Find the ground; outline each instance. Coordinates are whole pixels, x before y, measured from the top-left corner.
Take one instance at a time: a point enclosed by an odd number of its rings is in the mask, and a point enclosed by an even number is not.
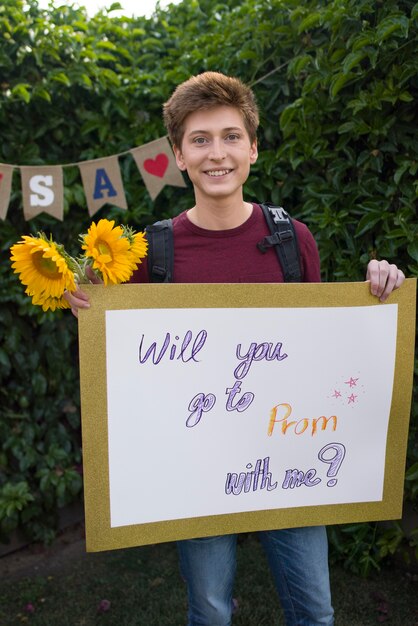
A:
[[[12,626],[27,623],[33,626],[160,626],[185,626],[187,602],[185,585],[178,572],[177,554],[174,544],[162,544],[91,554],[85,553],[84,526],[78,522],[61,533],[51,547],[29,546],[0,558],[0,626]],[[387,568],[364,579],[346,571],[339,565],[331,565],[331,578],[337,626],[368,626],[384,623],[388,626],[418,626],[418,574],[401,568]],[[233,626],[284,626],[284,620],[265,561],[264,555],[255,535],[249,535],[239,542],[236,588],[239,609],[234,618]]]
[[[62,531],[54,542],[49,548],[38,544],[32,544],[0,557],[0,580],[15,580],[37,576],[46,576],[69,567],[76,560],[80,560],[88,558],[86,553],[85,546],[84,527],[82,523],[78,523]]]

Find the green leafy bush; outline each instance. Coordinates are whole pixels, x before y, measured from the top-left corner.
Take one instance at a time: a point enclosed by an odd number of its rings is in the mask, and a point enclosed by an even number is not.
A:
[[[319,243],[324,281],[363,280],[366,263],[378,255],[399,264],[409,276],[418,276],[417,172],[418,168],[417,122],[418,68],[416,63],[418,4],[408,0],[332,0],[328,2],[285,0],[234,0],[224,4],[215,0],[189,0],[156,13],[151,19],[112,18],[106,10],[88,20],[84,9],[65,5],[47,12],[39,9],[35,0],[5,0],[0,8],[0,63],[3,70],[0,86],[0,161],[22,165],[63,164],[119,153],[162,136],[161,106],[179,82],[208,68],[239,76],[253,87],[261,109],[260,156],[246,187],[247,197],[282,204],[308,224]],[[69,314],[44,315],[32,309],[8,266],[8,248],[24,233],[48,230],[71,251],[90,222],[77,167],[65,168],[65,219],[62,224],[42,215],[27,223],[23,220],[18,176],[15,172],[10,210],[1,228],[0,343],[1,386],[0,525],[3,540],[18,526],[33,538],[48,540],[56,526],[58,508],[81,497],[80,440],[76,324]],[[161,217],[172,216],[191,205],[191,192],[167,187],[152,204],[131,157],[120,158],[129,209],[124,212],[109,206],[97,213],[140,228]],[[400,527],[390,536],[375,523],[330,529],[333,555],[365,573],[406,542]],[[406,498],[416,507],[418,486],[417,401],[415,388],[406,480]]]

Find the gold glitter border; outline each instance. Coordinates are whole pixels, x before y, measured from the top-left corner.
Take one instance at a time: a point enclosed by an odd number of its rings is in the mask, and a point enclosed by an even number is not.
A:
[[[368,283],[276,284],[128,284],[108,287],[93,285],[83,286],[90,298],[92,308],[80,311],[79,322],[80,372],[86,537],[88,551],[108,550],[195,537],[322,524],[332,524],[395,519],[401,518],[406,454],[413,379],[416,312],[416,279],[407,279],[402,287],[391,294],[388,303],[398,303],[398,325],[394,384],[388,431],[383,500],[379,502],[311,506],[190,518],[112,528],[110,524],[110,506],[108,449],[105,314],[107,310],[162,308],[266,308],[386,306],[370,295]]]

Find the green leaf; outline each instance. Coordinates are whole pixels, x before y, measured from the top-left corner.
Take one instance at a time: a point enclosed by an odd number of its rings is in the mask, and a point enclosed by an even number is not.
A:
[[[111,4],[111,5],[107,10],[108,14],[109,13],[116,10],[123,10],[121,3],[117,2],[115,2]]]
[[[26,83],[21,83],[14,86],[11,91],[12,95],[22,100],[26,103],[28,104],[29,103],[31,99],[31,95],[29,91],[30,85]]]
[[[71,86],[71,82],[68,77],[64,72],[59,72],[51,76],[51,80],[61,83],[67,86]]]
[[[103,52],[97,55],[97,60],[102,61],[108,62],[112,62],[116,61],[116,57],[112,54],[107,52]]]
[[[334,64],[340,63],[341,59],[345,57],[347,53],[346,52],[345,48],[339,48],[333,52],[330,58],[331,63]]]
[[[80,79],[88,89],[92,87],[92,82],[89,76],[88,75],[83,73],[82,75],[81,73]]]
[[[5,349],[0,348],[0,364],[8,370],[10,370],[11,366],[10,360],[8,354],[3,350]]]
[[[113,42],[109,41],[102,41],[104,40],[97,42],[97,48],[106,49],[116,51],[117,49],[117,47]]]
[[[351,133],[355,127],[356,125],[355,121],[350,121],[343,124],[338,127],[338,133],[342,134],[345,133]]]
[[[407,91],[405,91],[400,94],[399,95],[399,100],[406,102],[410,102],[414,101],[414,97]]]
[[[347,55],[342,67],[343,74],[348,74],[350,71],[352,69],[361,63],[362,60],[367,56],[367,52],[364,50],[361,51],[353,52]]]
[[[294,117],[297,112],[297,107],[294,102],[293,104],[284,109],[284,110],[281,114],[279,119],[279,123],[281,130],[282,130],[286,129]]]
[[[239,58],[243,60],[256,59],[258,58],[258,55],[256,51],[247,49],[248,50],[244,50],[239,53]]]
[[[411,164],[411,162],[409,161],[405,161],[395,172],[394,176],[394,180],[397,185],[398,185],[403,175],[409,168]]]
[[[405,37],[408,35],[409,20],[406,16],[402,15],[396,16],[389,16],[380,22],[376,30],[376,37],[380,44],[389,37],[393,33],[397,31],[401,31],[400,34]]]
[[[332,98],[335,98],[343,87],[353,78],[354,74],[350,73],[338,73],[332,78],[330,86],[329,91]]]
[[[36,87],[33,92],[33,95],[47,101],[47,102],[51,102],[51,97],[49,93],[45,88],[41,87]]]
[[[300,74],[300,72],[310,65],[312,61],[312,56],[305,54],[298,56],[291,60],[288,66],[288,75],[292,75],[296,77]]]
[[[371,31],[366,33],[362,33],[353,41],[352,46],[352,51],[355,52],[359,50],[363,50],[365,47],[370,45],[374,43],[374,35]]]
[[[409,468],[408,469],[406,473],[405,478],[407,481],[413,481],[418,480],[418,462],[414,464]]]
[[[407,246],[407,251],[410,257],[414,259],[417,263],[418,261],[418,239]]]
[[[299,34],[306,30],[307,30],[316,26],[320,24],[321,22],[322,17],[320,13],[310,13],[307,17],[302,20],[298,27],[298,32]]]
[[[32,381],[32,387],[34,391],[35,394],[39,396],[44,396],[46,392],[47,388],[47,381],[45,377],[42,373],[38,371],[33,374]]]
[[[378,213],[370,212],[363,216],[358,224],[356,231],[355,236],[358,237],[369,231],[375,227],[383,218],[382,214],[379,211]]]

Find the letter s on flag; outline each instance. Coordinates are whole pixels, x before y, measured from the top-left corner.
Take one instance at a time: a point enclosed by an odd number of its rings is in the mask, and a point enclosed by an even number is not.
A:
[[[50,175],[42,176],[44,175],[35,175],[30,179],[29,184],[30,189],[33,193],[30,194],[30,202],[31,206],[40,206],[45,207],[51,205],[54,201],[54,194],[53,189],[49,188],[53,186],[53,177]]]

